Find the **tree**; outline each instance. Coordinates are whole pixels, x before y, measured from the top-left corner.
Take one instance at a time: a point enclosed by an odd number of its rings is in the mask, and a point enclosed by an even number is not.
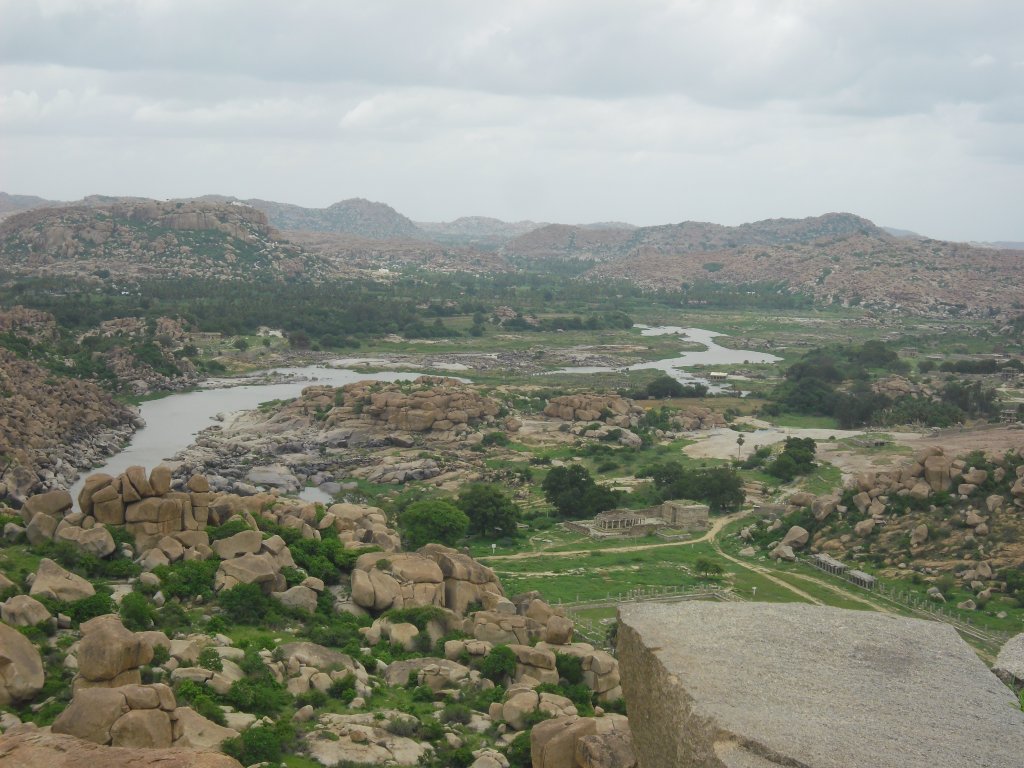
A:
[[[703,577],[711,577],[720,576],[723,572],[721,565],[707,558],[700,557],[695,563],[694,568],[697,573]]]
[[[470,520],[463,511],[449,502],[437,500],[424,500],[409,505],[402,513],[399,520],[405,542],[410,549],[417,549],[428,543],[438,543],[453,546],[466,536]]]
[[[549,472],[542,485],[546,499],[555,507],[561,517],[573,519],[584,518],[614,508],[618,501],[618,494],[596,483],[586,468],[581,465],[573,465],[568,467],[556,467]]]
[[[519,517],[519,509],[507,494],[503,492],[499,486],[492,484],[476,483],[463,488],[460,492],[456,504],[469,518],[469,533],[488,538],[499,538],[513,536],[516,531],[516,524]]]

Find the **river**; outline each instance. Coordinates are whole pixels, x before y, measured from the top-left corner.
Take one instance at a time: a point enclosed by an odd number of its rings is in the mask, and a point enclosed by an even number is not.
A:
[[[340,386],[362,380],[394,381],[416,379],[422,372],[384,372],[370,373],[343,368],[327,368],[318,366],[271,369],[253,375],[253,379],[263,379],[269,374],[288,377],[287,382],[239,384],[237,379],[212,381],[196,391],[171,395],[141,404],[140,412],[147,425],[135,433],[131,442],[124,450],[110,458],[104,465],[84,473],[70,490],[75,500],[87,474],[98,472],[116,475],[133,465],[152,468],[190,445],[200,431],[213,424],[219,414],[253,409],[263,402],[297,397],[305,387],[314,384]],[[731,365],[775,362],[780,359],[770,354],[724,348],[712,341],[723,334],[701,329],[672,326],[637,326],[643,336],[677,334],[705,346],[706,350],[683,353],[678,357],[633,365],[628,370],[661,369],[681,382],[705,380],[681,370],[685,366],[710,365]],[[566,373],[608,372],[616,369],[597,367],[561,368]],[[329,497],[314,489],[305,489],[302,497],[312,501],[328,501]],[[711,392],[722,391],[726,387],[711,385]],[[373,364],[388,365],[390,361],[374,359]],[[347,359],[348,364],[355,364],[359,359]]]
[[[272,374],[289,377],[289,381],[271,383],[216,385],[224,380],[191,392],[175,394],[143,403],[139,410],[147,425],[135,433],[130,444],[100,467],[84,472],[69,491],[75,501],[87,474],[99,472],[115,475],[134,465],[152,468],[190,445],[200,431],[212,425],[219,414],[252,409],[269,400],[296,398],[305,387],[315,384],[338,386],[364,380],[394,381],[415,379],[423,374],[414,372],[369,372],[309,366],[273,369]],[[264,377],[271,372],[263,371],[258,376]]]
[[[699,382],[708,385],[710,393],[720,393],[729,389],[728,385],[715,384],[706,379],[683,370],[687,367],[704,366],[729,366],[749,364],[761,364],[778,362],[781,358],[767,353],[745,350],[735,350],[718,345],[713,339],[725,334],[703,329],[674,326],[662,326],[652,327],[637,324],[642,336],[679,335],[688,341],[705,345],[705,350],[682,352],[680,356],[631,365],[625,370],[661,370],[681,383]],[[603,373],[618,370],[611,367],[589,366],[564,367],[551,373]]]

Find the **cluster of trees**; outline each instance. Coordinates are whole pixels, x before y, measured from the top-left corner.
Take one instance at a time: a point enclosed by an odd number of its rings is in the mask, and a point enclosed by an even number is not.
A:
[[[816,442],[811,438],[800,438],[788,437],[785,441],[783,450],[776,459],[766,466],[766,472],[784,482],[790,482],[797,476],[811,473],[816,467],[814,460],[816,452]]]
[[[575,464],[573,465],[553,468],[548,474],[542,484],[542,489],[548,502],[554,506],[559,516],[565,519],[584,519],[614,508],[619,504],[622,494],[597,484],[585,466]]]
[[[835,346],[812,350],[786,370],[784,381],[772,393],[774,402],[765,408],[769,416],[784,412],[835,417],[842,428],[851,428],[868,425],[884,426],[905,423],[916,423],[936,427],[947,426],[969,417],[993,417],[999,411],[995,391],[978,382],[967,384],[954,381],[947,382],[935,398],[910,395],[893,398],[872,389],[870,369],[878,369],[890,373],[906,373],[908,365],[881,341],[869,341],[860,346]]]
[[[521,313],[515,317],[504,321],[502,325],[505,329],[521,331],[593,330],[628,329],[633,326],[633,319],[624,312],[617,311],[598,314],[592,314],[584,318],[578,315],[572,316],[544,317],[532,322],[528,321]]]
[[[655,465],[637,473],[637,477],[650,477],[653,481],[658,500],[687,499],[707,503],[712,513],[719,513],[737,510],[741,507],[745,499],[742,478],[735,470],[725,467],[686,469],[679,462],[671,461]]]
[[[637,399],[648,398],[660,399],[675,398],[697,398],[704,397],[708,391],[708,386],[698,382],[682,383],[667,374],[663,374],[648,383],[642,391],[629,392],[627,396]]]
[[[450,547],[463,543],[468,534],[484,539],[514,538],[517,534],[517,526],[520,516],[520,510],[507,493],[495,484],[476,483],[462,487],[455,502],[434,498],[424,498],[399,505],[399,525],[404,543],[410,549],[417,549],[428,543],[440,543]]]

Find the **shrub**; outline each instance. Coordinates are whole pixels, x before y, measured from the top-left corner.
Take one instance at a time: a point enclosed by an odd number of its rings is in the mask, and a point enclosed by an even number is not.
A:
[[[180,604],[172,602],[164,605],[157,613],[157,626],[167,634],[172,634],[178,631],[192,628],[192,619]]]
[[[103,615],[117,612],[117,607],[109,594],[100,591],[93,595],[73,602],[64,604],[62,612],[66,613],[74,622],[79,623],[87,621],[92,618]]]
[[[225,741],[222,746],[223,751],[244,765],[251,765],[257,763],[280,763],[283,754],[291,745],[295,738],[295,730],[290,720],[282,719],[276,723],[255,725],[251,727],[236,738]]]
[[[217,704],[207,689],[194,681],[183,680],[176,686],[175,693],[179,702],[185,701],[200,715],[222,726],[226,724],[226,719],[223,711]]]
[[[161,579],[161,590],[167,599],[177,598],[181,600],[189,600],[199,596],[206,600],[213,596],[214,577],[219,566],[218,560],[193,560],[179,562],[169,566],[157,566],[153,572]]]
[[[556,653],[556,666],[559,677],[564,679],[571,685],[581,683],[583,679],[582,659],[568,654]]]
[[[257,625],[262,622],[273,607],[268,596],[264,594],[259,584],[239,584],[231,588],[221,591],[218,596],[218,603],[230,620],[235,623]]]
[[[431,605],[388,610],[384,615],[391,623],[410,623],[416,626],[421,632],[425,631],[429,622],[442,619],[445,615],[444,609]]]
[[[295,702],[295,707],[300,707],[310,705],[316,708],[322,708],[328,701],[328,697],[326,693],[312,687],[309,691],[296,697]]]
[[[505,755],[509,762],[511,768],[532,768],[531,745],[531,738],[529,732],[522,732],[516,736],[506,749]]]
[[[221,657],[213,646],[204,648],[200,653],[197,662],[199,667],[212,671],[217,672],[223,671],[223,663]]]
[[[349,705],[356,695],[356,680],[352,674],[348,674],[343,678],[333,681],[327,692],[330,697]]]
[[[397,736],[409,738],[415,737],[420,732],[420,723],[418,719],[410,716],[411,717],[396,717],[391,720],[387,727],[387,731]]]
[[[517,658],[514,652],[505,645],[500,645],[493,648],[479,663],[479,670],[482,676],[497,684],[502,684],[507,680],[515,676]]]
[[[440,720],[445,723],[456,723],[466,725],[472,720],[472,710],[464,704],[460,703],[450,703],[445,705],[440,714]]]
[[[159,666],[169,661],[170,655],[168,647],[161,645],[155,645],[153,648],[153,657],[150,663],[151,666]]]
[[[292,697],[287,691],[284,686],[268,677],[263,679],[244,678],[233,683],[226,697],[227,701],[240,710],[260,715],[276,715],[284,708],[292,703]]]
[[[253,529],[245,522],[241,520],[234,520],[219,526],[207,526],[206,531],[209,537],[211,544],[215,541],[227,538],[241,532]]]
[[[123,597],[119,611],[123,623],[126,628],[134,632],[150,630],[154,626],[156,618],[156,612],[151,602],[142,594],[138,592],[132,592]]]

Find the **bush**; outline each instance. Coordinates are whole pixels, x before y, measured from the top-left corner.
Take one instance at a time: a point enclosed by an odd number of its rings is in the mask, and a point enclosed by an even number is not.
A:
[[[464,538],[469,526],[469,519],[462,510],[450,503],[438,500],[413,502],[401,513],[400,522],[404,541],[410,549],[417,549],[428,543],[439,543],[452,546]]]
[[[98,592],[93,595],[64,605],[64,612],[76,623],[81,623],[98,616],[115,613],[117,612],[117,607],[110,595],[102,592]]]
[[[223,711],[206,688],[193,681],[184,680],[176,686],[175,693],[179,703],[183,701],[188,703],[198,714],[222,726],[226,725],[226,719]]]
[[[497,684],[502,684],[515,676],[517,659],[515,653],[505,645],[500,645],[493,648],[479,663],[479,670],[482,676]]]
[[[511,768],[532,768],[531,743],[530,732],[522,732],[516,736],[506,749],[505,755],[509,762]]]
[[[200,653],[197,662],[198,666],[205,669],[216,672],[223,672],[223,663],[221,658],[214,647],[210,646],[203,649]]]
[[[156,612],[151,601],[139,592],[132,592],[123,597],[119,611],[123,623],[126,628],[135,632],[151,630],[154,625],[156,618]]]
[[[327,692],[329,696],[342,702],[348,705],[356,696],[356,680],[352,674],[348,674],[343,678],[333,681]]]
[[[161,590],[167,599],[177,598],[181,600],[189,600],[199,596],[208,601],[213,595],[214,578],[219,565],[219,560],[193,560],[183,561],[167,566],[158,566],[152,571],[161,579]]]
[[[255,725],[251,727],[236,738],[225,741],[222,746],[223,751],[244,765],[250,765],[263,762],[276,764],[280,762],[283,755],[291,746],[295,738],[295,730],[290,720],[282,719],[276,723]]]
[[[583,682],[583,678],[582,659],[576,656],[556,652],[556,667],[560,678],[564,678],[570,685],[581,683]]]
[[[241,532],[253,529],[245,522],[241,520],[234,520],[219,526],[207,526],[205,529],[209,537],[211,544],[215,541],[227,538]]]
[[[267,615],[274,607],[271,603],[271,598],[264,594],[259,584],[239,584],[234,587],[221,591],[218,596],[218,603],[230,620],[235,623],[253,625],[257,625],[263,622]]]
[[[275,716],[283,709],[292,703],[292,698],[283,685],[268,677],[263,679],[244,678],[233,683],[226,697],[227,701],[239,710],[256,714]]]
[[[440,714],[440,720],[445,723],[456,723],[464,725],[468,724],[472,718],[472,710],[464,704],[460,703],[450,703],[445,705]]]

